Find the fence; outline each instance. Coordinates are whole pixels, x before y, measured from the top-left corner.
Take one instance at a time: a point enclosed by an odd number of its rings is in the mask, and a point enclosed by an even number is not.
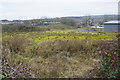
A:
[[[71,71],[72,70],[72,68],[75,68],[74,65],[71,61],[70,59],[71,59],[72,56],[71,56],[70,52],[67,52],[67,51],[48,51],[46,50],[46,51],[45,50],[39,50],[37,52],[39,52],[39,54],[38,53],[36,54],[36,51],[34,50],[34,64],[35,66],[39,66],[38,62],[37,61],[38,56],[42,56],[43,55],[43,52],[45,54],[45,53],[49,53],[47,55],[44,55],[44,56],[49,56],[46,58],[49,59],[49,64],[47,65],[47,68],[46,65],[44,67],[46,67],[45,69],[47,69],[47,70],[53,70],[53,72],[51,72],[49,71],[49,73],[50,74],[49,77],[59,77],[57,75],[55,76],[55,74],[58,74],[54,72],[54,69],[56,69],[55,67],[57,67],[57,69],[64,68],[62,70],[64,69],[63,73],[64,73],[64,71],[67,71],[67,75],[66,75],[67,77],[70,77],[71,76],[71,74],[73,74],[72,77],[81,77],[81,76],[75,74],[74,70],[73,72]],[[99,51],[89,52],[89,51],[78,51],[78,53],[99,53]],[[75,64],[78,66],[77,69],[79,70],[79,68],[82,66],[78,64],[83,62],[79,62]],[[103,56],[102,55],[100,56],[100,64],[103,60],[102,60],[103,59]],[[59,66],[62,65],[63,63],[60,62],[62,60],[64,62],[64,67]],[[52,58],[54,60],[55,59],[56,62],[52,61],[50,58]],[[54,69],[51,69],[51,68],[47,69],[49,65],[49,67],[53,67]],[[55,56],[53,57],[51,55],[54,55],[55,52]],[[86,56],[86,54],[83,54],[83,56]],[[102,64],[99,66],[102,67]],[[95,67],[98,67],[98,65],[95,66]],[[60,70],[57,71],[62,72]],[[56,53],[58,53],[58,55]],[[40,63],[42,65],[42,63]],[[51,64],[50,66],[49,64]],[[59,64],[58,66],[57,64]],[[46,76],[44,76],[45,78]],[[52,64],[55,63],[55,64]],[[53,74],[53,73],[55,73]],[[53,75],[51,76],[51,75]],[[58,61],[59,60],[59,61]],[[60,63],[60,64],[59,63]],[[36,73],[36,72],[35,72]],[[96,72],[97,73],[97,72]],[[64,77],[65,77],[65,76]],[[48,77],[47,78],[48,78]]]
[[[43,65],[46,70],[49,70],[49,76],[48,74],[47,78],[52,77],[57,77],[57,72],[53,70],[55,69],[56,71],[56,67],[58,72],[60,70],[58,70],[60,66],[58,65],[62,65],[60,63],[61,59],[63,61],[65,61],[65,63],[64,67],[61,68],[63,68],[69,72],[69,52],[63,51],[48,51],[40,50],[36,51],[39,52],[37,55],[35,49],[34,52],[34,63],[35,67],[40,65],[41,64],[42,67]],[[44,62],[48,62],[48,64],[41,63],[39,64],[38,60],[39,61],[37,58],[41,57],[41,56],[45,58],[43,59],[48,59],[48,60]],[[57,53],[60,55],[55,54]],[[39,72],[41,73],[40,70]],[[45,75],[44,77],[46,77]],[[54,55],[56,56],[53,56]]]
[[[24,76],[22,75],[21,77],[26,77],[27,74],[27,78],[28,77],[37,78],[41,77],[39,78],[52,78],[56,77],[54,78],[62,77],[60,78],[65,77],[71,77],[73,78],[85,76],[80,73],[82,70],[82,68],[86,67],[84,63],[83,62],[87,60],[88,60],[88,62],[85,62],[90,64],[89,62],[89,59],[84,58],[87,57],[95,53],[99,54],[99,51],[74,51],[78,53],[73,54],[72,55],[70,51],[55,51],[43,50],[39,50],[41,49],[36,50],[34,46],[34,54],[33,52],[34,59],[32,63],[32,60],[30,64],[26,63],[24,63],[24,62],[13,67],[9,66],[10,71],[7,68],[3,67],[5,69],[2,69],[10,72],[6,72],[8,73],[12,73],[7,76],[9,77],[10,75],[16,77],[21,74],[24,73]],[[5,66],[9,64],[8,62],[1,61],[3,62]],[[102,58],[104,57],[100,56],[101,61],[102,63]],[[32,70],[29,72],[29,71],[31,68]],[[86,70],[90,70],[88,69],[86,68]],[[6,56],[5,56],[6,58],[8,57]],[[23,65],[23,67],[20,66]],[[30,75],[29,77],[28,74]],[[22,62],[21,60],[20,62]],[[86,77],[88,77],[87,75]],[[101,65],[102,67],[102,64]],[[16,75],[17,74],[19,75]]]
[[[9,77],[10,75],[14,75],[14,77],[18,77],[15,75],[17,74],[19,75],[23,73],[25,78],[26,76],[28,77],[37,78],[41,77],[39,78],[51,78],[62,77],[60,78],[64,77],[68,78],[69,77],[75,78],[77,77],[81,78],[83,75],[82,76],[80,72],[83,70],[81,68],[87,67],[83,64],[83,61],[88,60],[89,65],[90,64],[88,59],[84,58],[87,56],[89,56],[95,53],[99,53],[99,51],[77,51],[77,53],[75,54],[71,54],[71,52],[65,51],[57,51],[41,50],[36,50],[34,46],[34,54],[33,52],[34,59],[32,63],[32,60],[30,64],[26,63],[24,63],[25,61],[23,63],[19,64],[14,67],[10,67],[10,71],[11,74],[7,76]],[[3,61],[4,65],[8,65],[9,63],[4,62]],[[102,58],[104,57],[100,56],[101,61],[102,63]],[[29,71],[31,68],[32,70],[29,73]],[[3,70],[9,71],[9,70],[5,69]],[[23,65],[23,67],[21,67],[19,66]],[[30,75],[32,76],[28,76],[28,74]],[[26,62],[28,61],[27,59]],[[90,69],[85,69],[88,70]],[[22,62],[21,60],[20,62]],[[4,66],[3,68],[5,68]],[[21,77],[23,77],[22,75]],[[88,77],[87,75],[86,77]],[[102,64],[101,65],[102,67]]]

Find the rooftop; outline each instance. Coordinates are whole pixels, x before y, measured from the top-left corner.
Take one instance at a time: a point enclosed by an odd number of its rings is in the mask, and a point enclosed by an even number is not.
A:
[[[119,23],[120,25],[120,21],[114,20],[116,21],[112,21],[104,22],[104,24],[118,24]]]

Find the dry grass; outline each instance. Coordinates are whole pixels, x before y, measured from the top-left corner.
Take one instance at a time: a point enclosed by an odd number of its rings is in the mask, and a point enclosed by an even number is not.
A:
[[[41,52],[41,50],[46,51],[63,51],[70,52],[70,55],[74,55],[71,53],[74,53],[80,51],[85,51],[90,52],[91,51],[92,52],[97,50],[101,50],[100,49],[102,45],[103,47],[104,41],[100,41],[90,40],[92,41],[88,40],[90,41],[82,40],[58,40],[56,41],[45,41],[38,43],[38,47],[36,51],[36,54],[39,55],[40,54],[42,56],[46,57],[54,55],[56,55],[56,52],[51,53],[47,52]]]
[[[3,52],[3,56],[6,57],[7,60],[8,58],[9,64],[13,64],[13,65],[21,61],[20,63],[26,64],[30,67],[30,71],[29,72],[33,74],[37,77],[44,78],[58,78],[81,77],[89,77],[89,70],[94,69],[95,65],[98,65],[99,58],[92,59],[94,58],[92,56],[95,54],[93,53],[82,53],[79,51],[92,51],[93,49],[96,50],[98,49],[99,50],[103,43],[102,41],[91,41],[73,40],[69,40],[59,41],[61,40],[55,41],[44,41],[38,44],[37,43],[38,47],[34,50],[32,43],[34,42],[30,42],[26,40],[26,39],[22,37],[17,37],[16,35],[16,37],[9,40],[3,41],[3,48],[4,46]],[[68,51],[70,52],[69,61],[69,68],[68,70],[67,61],[67,56],[66,52],[61,53],[59,52],[43,52],[39,50],[48,51]],[[35,50],[36,56],[36,61],[34,65],[34,52]]]
[[[15,37],[8,40],[3,40],[3,45],[7,47],[8,49],[9,47],[10,52],[14,53],[18,53],[19,51],[24,52],[24,50],[26,46],[25,46],[28,42],[24,37],[20,37],[16,36]]]

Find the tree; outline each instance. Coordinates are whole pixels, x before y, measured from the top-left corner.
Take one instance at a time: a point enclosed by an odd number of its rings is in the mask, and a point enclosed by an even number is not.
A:
[[[84,16],[82,20],[82,22],[85,28],[87,26],[88,27],[93,25],[93,20],[92,16]]]
[[[104,19],[103,22],[107,22],[109,19],[108,15],[104,15]]]
[[[61,23],[64,24],[72,26],[76,26],[76,22],[72,19],[68,18],[61,18]]]

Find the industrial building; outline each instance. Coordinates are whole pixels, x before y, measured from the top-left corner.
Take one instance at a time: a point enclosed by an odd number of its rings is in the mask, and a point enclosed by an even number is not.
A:
[[[104,22],[104,31],[118,31],[118,29],[120,25],[120,21],[107,21],[109,22]]]

